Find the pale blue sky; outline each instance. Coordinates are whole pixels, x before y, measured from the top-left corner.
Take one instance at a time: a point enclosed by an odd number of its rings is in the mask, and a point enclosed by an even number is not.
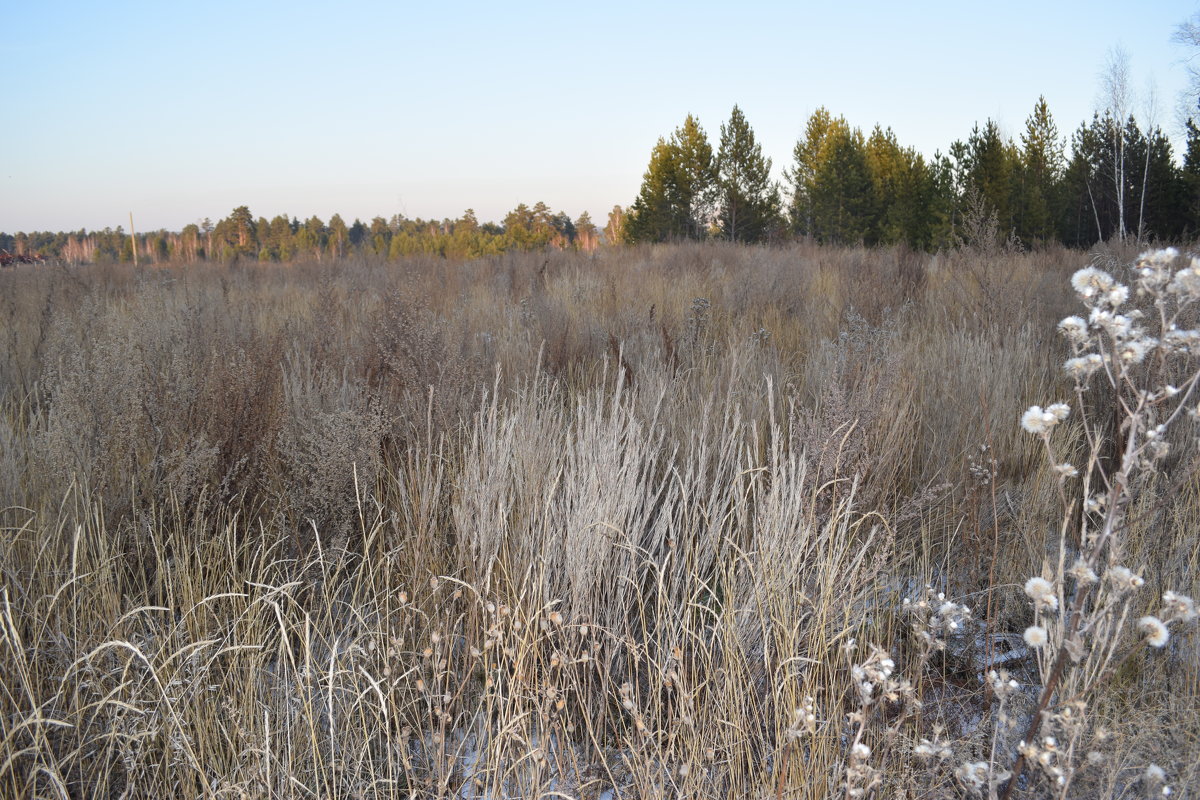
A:
[[[482,220],[497,220],[518,203],[540,201],[574,216],[587,209],[601,223],[611,207],[634,199],[654,141],[672,131],[690,111],[698,116],[714,144],[733,104],[740,104],[780,179],[809,114],[822,104],[866,131],[877,122],[892,126],[901,142],[930,155],[992,116],[1014,137],[1042,93],[1065,137],[1092,113],[1107,52],[1118,44],[1128,52],[1138,96],[1155,81],[1163,126],[1175,135],[1175,98],[1186,82],[1182,49],[1170,42],[1174,27],[1199,9],[1197,2],[838,2],[564,3],[207,2],[69,2],[0,0],[5,35],[0,39],[0,230],[57,230],[127,225],[130,210],[139,230],[177,229],[206,216],[216,220],[243,203],[256,215],[372,217],[455,217],[471,206]]]

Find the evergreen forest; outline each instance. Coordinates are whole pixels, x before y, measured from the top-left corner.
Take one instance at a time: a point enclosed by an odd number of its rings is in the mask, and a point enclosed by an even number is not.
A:
[[[689,113],[677,129],[654,143],[638,194],[627,206],[614,206],[601,226],[585,211],[574,218],[541,202],[519,205],[498,222],[481,222],[471,208],[455,219],[412,219],[399,215],[347,222],[337,213],[327,221],[279,214],[268,220],[242,205],[215,223],[207,218],[174,231],[127,232],[123,229],[0,233],[0,250],[76,263],[318,260],[354,254],[394,260],[416,255],[452,258],[478,258],[510,251],[575,250],[590,252],[603,245],[712,240],[775,244],[795,240],[848,245],[902,245],[927,253],[964,245],[1032,248],[1054,243],[1084,249],[1101,241],[1176,242],[1195,236],[1200,227],[1200,126],[1188,119],[1184,152],[1178,154],[1161,125],[1139,119],[1118,103],[1080,124],[1069,136],[1062,134],[1044,98],[1038,98],[1017,137],[1005,137],[998,122],[990,118],[930,157],[901,142],[893,129],[876,124],[868,133],[822,106],[810,116],[779,181],[772,178],[772,165],[741,109],[735,105],[714,142],[696,117]]]

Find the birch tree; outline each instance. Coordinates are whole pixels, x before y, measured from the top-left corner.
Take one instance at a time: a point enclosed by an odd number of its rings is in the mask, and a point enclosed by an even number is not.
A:
[[[1126,237],[1125,211],[1126,199],[1126,152],[1125,121],[1129,115],[1131,100],[1129,56],[1125,50],[1119,47],[1115,47],[1109,51],[1105,67],[1101,74],[1101,99],[1104,104],[1106,113],[1111,117],[1113,182],[1117,207],[1116,237],[1122,242]]]

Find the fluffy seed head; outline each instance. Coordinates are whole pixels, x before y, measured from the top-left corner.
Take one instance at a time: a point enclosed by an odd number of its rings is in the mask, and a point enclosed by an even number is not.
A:
[[[1133,364],[1137,364],[1142,362],[1153,345],[1154,341],[1147,339],[1132,339],[1123,343],[1118,350],[1118,355],[1121,360],[1127,363]]]
[[[1058,324],[1059,331],[1070,341],[1076,343],[1081,343],[1087,339],[1088,327],[1087,323],[1082,317],[1072,315],[1065,318]]]
[[[1163,647],[1169,639],[1169,633],[1167,627],[1157,616],[1147,615],[1138,620],[1137,628],[1149,646],[1157,648]]]
[[[1027,432],[1037,435],[1047,435],[1052,427],[1060,420],[1054,413],[1035,405],[1030,407],[1022,416],[1020,421],[1021,425]]]
[[[1144,580],[1127,568],[1123,566],[1116,566],[1109,569],[1106,573],[1106,577],[1110,582],[1115,590],[1119,592],[1128,591],[1139,588],[1144,584]]]
[[[1064,403],[1054,403],[1047,407],[1046,411],[1055,417],[1056,421],[1060,422],[1066,419],[1070,413],[1070,407]]]
[[[988,778],[988,763],[984,761],[976,762],[965,762],[955,771],[958,778],[963,784],[975,789],[982,789],[987,782]]]
[[[1162,596],[1166,614],[1176,616],[1186,622],[1195,619],[1197,615],[1195,603],[1191,597],[1167,590]]]
[[[1071,279],[1072,286],[1083,299],[1092,299],[1103,293],[1109,293],[1116,285],[1111,275],[1104,271],[1093,267],[1086,267],[1075,272]]]
[[[1041,577],[1032,577],[1024,584],[1024,590],[1028,597],[1036,601],[1045,595],[1052,594],[1054,590],[1053,584]]]
[[[1045,628],[1035,625],[1027,628],[1024,633],[1023,637],[1027,645],[1033,648],[1039,648],[1045,645],[1048,641],[1048,634]]]
[[[1149,250],[1144,252],[1139,255],[1139,262],[1145,262],[1151,266],[1170,266],[1179,255],[1178,249],[1173,247],[1168,247],[1157,250]]]
[[[1098,353],[1092,353],[1084,356],[1074,357],[1067,360],[1064,364],[1064,369],[1069,375],[1079,378],[1084,378],[1088,377],[1099,369],[1103,364],[1103,359]]]
[[[1200,294],[1200,271],[1194,264],[1177,271],[1167,290],[1179,295],[1194,297]]]
[[[1066,462],[1056,465],[1052,468],[1053,472],[1062,480],[1064,480],[1078,476],[1078,469],[1071,464]]]
[[[1077,558],[1072,567],[1067,571],[1067,575],[1082,585],[1090,585],[1095,583],[1098,579],[1097,575],[1087,564],[1082,558]]]

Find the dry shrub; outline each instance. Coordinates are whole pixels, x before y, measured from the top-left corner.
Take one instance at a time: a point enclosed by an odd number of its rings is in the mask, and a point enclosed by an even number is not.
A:
[[[454,432],[469,415],[478,396],[474,382],[481,372],[475,355],[468,350],[460,335],[457,341],[448,321],[431,310],[428,306],[393,290],[385,296],[374,321],[370,344],[367,349],[365,371],[370,382],[393,413],[394,434],[401,443],[429,436],[429,425],[435,433]]]
[[[362,504],[372,505],[382,460],[381,444],[387,421],[372,394],[347,376],[315,362],[302,352],[292,351],[285,363],[283,381],[284,423],[273,445],[279,495],[277,503],[291,530],[303,541],[312,533],[330,540],[345,540],[359,526],[358,513]]]

